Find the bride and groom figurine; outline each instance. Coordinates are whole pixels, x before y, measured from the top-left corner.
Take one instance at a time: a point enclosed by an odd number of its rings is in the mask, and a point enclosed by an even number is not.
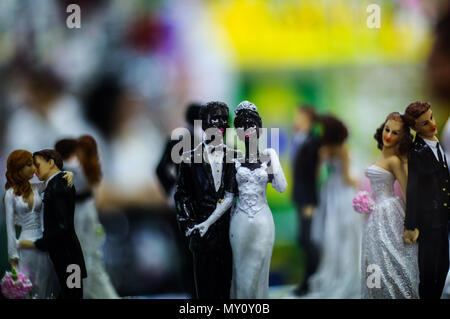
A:
[[[202,107],[202,127],[205,132],[209,129],[216,130],[215,139],[206,139],[194,149],[183,154],[175,196],[179,226],[189,239],[189,247],[193,255],[195,282],[195,298],[201,299],[208,298],[220,299],[239,298],[268,298],[269,270],[275,235],[274,221],[266,197],[266,187],[269,182],[280,193],[285,191],[287,185],[276,151],[270,148],[260,153],[257,144],[262,122],[255,105],[245,100],[237,106],[234,124],[239,138],[245,142],[245,156],[223,144],[223,137],[228,126],[229,111],[226,103],[210,102]],[[204,156],[200,162],[195,158],[199,156]],[[238,206],[234,204],[239,197]]]
[[[414,102],[407,107],[403,115],[397,112],[389,114],[374,136],[382,155],[366,171],[366,175],[370,180],[372,190],[376,198],[376,207],[374,212],[369,216],[365,227],[362,251],[362,274],[370,273],[363,279],[363,298],[403,298],[440,299],[443,290],[449,266],[448,225],[450,218],[450,209],[449,172],[445,155],[436,136],[437,128],[430,104],[423,102]],[[369,285],[371,275],[369,269],[373,265],[377,266],[382,275],[378,285]],[[394,193],[394,180],[399,182],[401,188],[406,197],[406,206]],[[409,128],[417,132],[414,142]]]
[[[33,154],[23,150],[18,150],[11,153],[8,158],[6,175],[7,179],[5,199],[8,239],[8,249],[10,261],[13,266],[18,266],[19,270],[28,274],[34,286],[35,297],[40,298],[56,297],[57,292],[61,298],[83,298],[82,279],[86,277],[86,270],[82,251],[74,227],[75,187],[66,180],[66,175],[61,171],[63,162],[59,153],[53,150],[42,150]],[[16,240],[14,227],[15,223],[23,227],[18,241]],[[32,184],[28,181],[33,178],[35,172],[41,183]],[[42,204],[43,208],[43,231],[40,217]],[[72,274],[79,277],[71,280]],[[51,263],[47,262],[50,256]]]

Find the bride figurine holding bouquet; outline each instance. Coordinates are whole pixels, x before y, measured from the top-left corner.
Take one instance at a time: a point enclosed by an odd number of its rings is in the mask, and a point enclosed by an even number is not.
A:
[[[42,211],[42,198],[41,194],[45,188],[45,183],[29,183],[35,173],[36,168],[33,161],[32,153],[25,150],[15,150],[8,156],[6,177],[7,181],[5,186],[6,192],[4,198],[4,205],[6,213],[6,219],[8,250],[8,256],[12,269],[15,269],[20,280],[24,281],[26,277],[21,277],[21,273],[31,280],[32,286],[31,297],[41,299],[56,298],[59,292],[58,280],[48,254],[37,249],[25,249],[20,247],[19,241],[24,240],[35,241],[43,236],[41,217]],[[72,185],[73,174],[69,172],[63,176],[68,180],[68,184]],[[16,225],[21,227],[19,239],[16,238]],[[4,283],[1,288],[6,289],[3,286],[8,284]],[[8,273],[5,280],[9,278]],[[10,275],[14,277],[14,272]]]

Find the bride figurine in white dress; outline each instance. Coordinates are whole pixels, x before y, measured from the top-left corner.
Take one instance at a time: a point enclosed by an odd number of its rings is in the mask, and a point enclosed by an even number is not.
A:
[[[405,211],[405,202],[394,194],[394,181],[398,181],[403,193],[406,194],[407,174],[407,153],[413,137],[398,111],[388,115],[387,119],[376,132],[375,137],[382,152],[374,164],[368,167],[365,172],[370,181],[376,205],[374,211],[368,218],[363,235],[362,252],[362,297],[366,299],[402,299],[419,298],[418,289],[419,280],[418,257],[418,244],[406,244],[403,238]]]
[[[318,269],[309,279],[309,292],[302,298],[327,299],[360,299],[361,294],[360,283],[360,259],[363,218],[353,211],[352,202],[355,192],[354,187],[356,183],[350,175],[350,153],[346,144],[348,133],[346,126],[338,119],[330,115],[324,115],[320,117],[320,122],[323,126],[323,133],[321,137],[321,146],[319,150],[321,165],[327,165],[331,171],[327,180],[321,188],[320,194],[319,205],[314,214],[312,222],[312,238],[321,246],[321,254]]]
[[[30,183],[29,180],[33,178],[35,171],[32,154],[24,150],[16,150],[9,155],[7,161],[6,183],[5,187],[6,191],[4,199],[7,231],[8,256],[11,266],[28,276],[32,284],[32,298],[39,299],[56,298],[59,293],[59,284],[51,261],[48,256],[48,254],[37,249],[21,249],[18,244],[20,240],[28,240],[35,241],[42,237],[43,233],[41,216],[42,212],[42,198],[41,194],[46,187],[44,182],[36,183]],[[73,173],[67,173],[64,177],[68,180],[68,184],[72,185]],[[20,235],[19,239],[16,238],[16,225],[21,227]]]
[[[236,171],[233,177],[235,181],[229,185],[234,185],[234,189],[228,190],[223,201],[218,203],[215,211],[206,221],[193,227],[190,231],[199,230],[201,237],[205,234],[210,226],[229,208],[235,203],[235,196],[239,198],[238,204],[232,212],[230,224],[230,241],[232,249],[233,262],[232,279],[230,298],[235,299],[253,299],[268,298],[269,278],[269,271],[271,258],[275,237],[275,229],[272,214],[267,202],[266,189],[269,182],[279,193],[283,193],[287,186],[286,180],[277,155],[275,149],[268,149],[259,154],[258,147],[259,130],[262,126],[262,122],[255,105],[247,101],[240,103],[235,112],[236,116],[234,123],[239,138],[245,141],[246,150],[244,158],[234,159]]]

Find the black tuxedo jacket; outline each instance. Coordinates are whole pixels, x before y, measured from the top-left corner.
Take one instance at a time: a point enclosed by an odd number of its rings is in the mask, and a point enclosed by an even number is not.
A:
[[[175,140],[170,139],[167,141],[165,149],[156,170],[156,173],[159,180],[165,191],[166,195],[171,195],[173,189],[176,185],[179,168],[180,165],[173,162],[172,157],[172,148],[177,144],[185,139],[190,138],[191,147],[195,147],[195,140],[194,133],[193,129],[189,129],[190,135],[182,135],[179,139]],[[180,150],[180,158],[183,154],[181,148]]]
[[[444,165],[439,163],[434,154],[422,138],[416,136],[408,155],[408,178],[407,187],[405,228],[411,230],[417,228],[422,232],[432,231],[432,229],[447,227],[450,214],[450,209],[449,172],[445,156],[443,153]]]
[[[67,275],[67,266],[71,264],[75,264],[79,265],[83,279],[87,276],[83,253],[74,228],[74,218],[75,200],[76,194],[74,186],[69,187],[62,173],[57,173],[49,182],[45,190],[43,201],[44,207],[44,228],[43,237],[35,242],[35,246],[42,251],[47,251],[54,265],[55,269],[59,277]]]
[[[294,179],[292,197],[293,202],[299,207],[307,205],[312,205],[316,206],[318,201],[317,194],[318,164],[318,154],[320,146],[320,139],[310,133],[307,137],[303,145],[301,145],[295,156],[293,175]]]
[[[179,224],[181,230],[184,234],[187,229],[206,220],[214,211],[219,200],[223,199],[226,191],[232,193],[236,193],[235,172],[234,162],[226,164],[226,156],[227,152],[233,152],[229,156],[236,158],[236,152],[226,147],[223,148],[224,152],[221,183],[220,188],[216,192],[210,164],[203,158],[203,144],[198,146],[202,151],[196,154],[195,149],[183,154],[185,160],[180,165],[176,192],[174,196],[177,212],[177,217]],[[216,251],[229,248],[229,232],[230,210],[228,210],[212,225],[202,238],[196,231],[189,238],[189,245],[191,250],[196,251]],[[195,162],[196,156],[201,163]]]

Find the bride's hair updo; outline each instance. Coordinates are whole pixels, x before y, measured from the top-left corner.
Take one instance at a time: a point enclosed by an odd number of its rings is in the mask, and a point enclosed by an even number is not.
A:
[[[344,143],[348,137],[348,130],[344,123],[335,117],[329,114],[319,116],[319,123],[322,125],[323,131],[321,138],[322,145],[326,145],[331,146],[340,145]]]
[[[262,121],[260,116],[257,110],[257,108],[252,102],[244,101],[240,103],[235,111],[236,116],[234,120],[234,128],[243,128],[247,126],[251,126],[255,125],[257,129],[262,128]]]
[[[23,177],[22,169],[26,166],[29,161],[33,161],[32,153],[25,150],[14,150],[8,157],[7,162],[7,166],[6,177],[7,181],[5,185],[5,189],[13,188],[15,196],[22,196],[26,197],[30,194],[31,190],[31,186],[29,180],[24,175]]]
[[[374,137],[377,142],[377,146],[381,151],[383,148],[383,143],[382,136],[384,128],[388,120],[392,120],[397,121],[402,123],[402,130],[399,142],[399,155],[403,156],[403,155],[407,154],[411,145],[413,140],[413,136],[410,131],[410,129],[403,116],[398,112],[391,112],[387,117],[383,124],[376,130]]]

